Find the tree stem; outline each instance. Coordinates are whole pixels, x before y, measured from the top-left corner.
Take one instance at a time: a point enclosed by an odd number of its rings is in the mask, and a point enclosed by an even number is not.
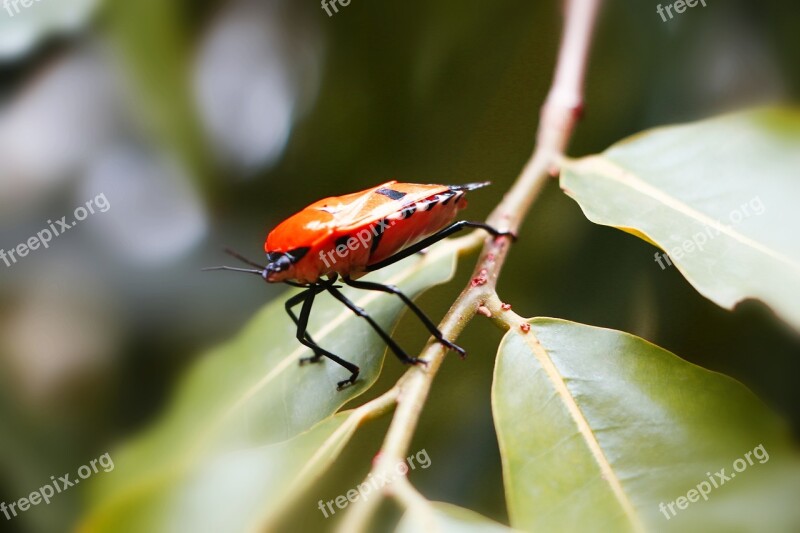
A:
[[[576,122],[580,117],[583,106],[583,84],[591,37],[601,0],[566,0],[565,5],[564,29],[553,83],[541,112],[536,148],[517,180],[488,218],[488,223],[498,228],[517,232],[525,216],[551,175],[556,175]],[[428,365],[411,367],[393,388],[391,397],[396,394],[397,407],[381,449],[370,472],[376,476],[389,475],[397,463],[404,461],[433,380],[444,359],[446,351],[439,343],[429,342],[420,356]],[[510,247],[510,239],[506,237],[485,239],[484,246],[470,282],[455,301],[439,326],[447,339],[455,340],[480,306],[488,304],[496,322],[505,327],[511,327],[497,311],[500,301],[496,293],[496,283]],[[382,498],[377,494],[365,502],[360,500],[349,508],[337,530],[348,533],[365,531]],[[394,490],[389,484],[383,492],[393,495],[406,508],[415,501],[413,487],[403,485]],[[462,239],[464,250],[476,245],[479,233],[475,233]]]

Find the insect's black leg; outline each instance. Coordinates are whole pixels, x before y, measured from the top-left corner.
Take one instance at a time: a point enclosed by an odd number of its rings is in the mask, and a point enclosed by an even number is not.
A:
[[[364,309],[359,307],[332,285],[326,288],[331,294],[354,312],[358,316],[364,318],[389,347],[396,356],[402,361],[407,364],[425,363],[422,359],[409,357],[405,352],[392,338],[389,334],[384,331]]]
[[[516,235],[512,232],[506,231],[501,231],[487,224],[481,222],[465,221],[460,221],[454,223],[437,233],[428,237],[417,243],[379,262],[367,266],[365,271],[373,271],[388,266],[408,257],[465,228],[479,228],[485,230],[495,237],[502,236],[509,236],[513,239],[516,239]]]
[[[359,289],[379,291],[399,296],[403,302],[420,320],[437,341],[447,347],[457,352],[463,359],[466,355],[466,351],[461,347],[446,339],[436,326],[413,301],[396,287],[392,285],[385,285],[379,283],[353,280],[345,277],[342,281],[346,284]]]
[[[351,372],[350,378],[337,383],[337,389],[340,390],[355,383],[360,371],[359,367],[354,364],[347,361],[324,349],[311,340],[307,333],[307,328],[311,310],[315,296],[323,289],[313,288],[307,293],[302,293],[305,297],[298,321],[298,328],[296,334],[298,341],[309,348],[314,352],[315,356],[306,360],[310,361],[314,361],[318,360],[320,356],[324,356],[339,364]],[[296,299],[296,296],[291,299]]]
[[[313,299],[316,294],[312,294],[313,289],[308,289],[297,294],[288,299],[285,304],[285,309],[297,328],[300,328],[300,322],[298,318],[295,314],[292,309],[299,304],[304,302],[309,298]],[[300,364],[301,366],[306,363],[315,363],[321,361],[322,354],[317,352],[316,351],[314,356],[300,359]],[[306,330],[304,337],[314,345],[318,346],[318,345]]]

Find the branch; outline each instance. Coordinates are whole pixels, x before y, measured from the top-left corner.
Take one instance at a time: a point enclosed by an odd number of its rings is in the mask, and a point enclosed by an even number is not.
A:
[[[593,28],[601,0],[567,0],[563,34],[553,83],[541,112],[536,148],[521,174],[487,220],[492,226],[517,232],[524,217],[550,176],[558,173],[559,165],[583,106],[583,82]],[[420,356],[428,365],[411,367],[391,390],[397,390],[397,407],[380,452],[373,463],[372,474],[378,477],[389,473],[397,463],[404,461],[432,382],[445,357],[446,349],[438,343],[430,342]],[[504,320],[496,288],[497,280],[509,250],[510,241],[507,237],[487,238],[470,283],[461,293],[439,326],[446,338],[455,340],[480,306],[483,314],[494,315],[495,321],[507,328],[515,324],[514,320]],[[366,501],[360,500],[349,508],[337,530],[348,533],[365,531],[382,498],[377,495]],[[413,501],[407,480],[394,491],[390,485],[384,490],[407,507]],[[473,235],[464,238],[464,248],[469,247],[478,238]]]

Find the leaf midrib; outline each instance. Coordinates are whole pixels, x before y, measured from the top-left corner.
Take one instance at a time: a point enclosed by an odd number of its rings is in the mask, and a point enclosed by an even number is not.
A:
[[[800,264],[795,263],[792,259],[769,247],[736,231],[703,213],[695,209],[678,199],[639,178],[635,172],[629,170],[601,155],[587,157],[567,164],[572,169],[598,175],[604,178],[615,181],[670,208],[686,217],[711,227],[719,232],[752,249],[790,266],[793,270],[800,271]]]
[[[602,477],[610,487],[614,495],[630,522],[635,531],[640,532],[646,531],[632,503],[624,489],[621,482],[604,452],[589,423],[563,379],[547,351],[538,339],[533,328],[526,334],[512,333],[521,337],[523,341],[531,350],[541,366],[556,392],[563,402],[600,469]]]

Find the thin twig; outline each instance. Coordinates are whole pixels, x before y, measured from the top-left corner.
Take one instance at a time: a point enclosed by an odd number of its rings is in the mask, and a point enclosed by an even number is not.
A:
[[[553,83],[542,109],[535,151],[515,183],[489,217],[487,222],[496,227],[517,232],[523,219],[550,176],[556,174],[575,125],[582,112],[584,76],[593,28],[601,0],[568,0],[565,4],[566,9],[563,35]],[[409,369],[393,388],[398,390],[397,407],[380,452],[373,464],[372,473],[377,476],[389,474],[391,467],[404,460],[433,380],[444,359],[446,351],[439,343],[430,342],[419,357],[427,361],[426,367],[416,366]],[[504,237],[486,239],[472,278],[448,312],[440,325],[440,329],[448,339],[455,340],[482,304],[489,303],[494,313],[495,321],[506,327],[511,325],[503,323],[503,313],[497,312],[499,301],[495,290],[498,277],[509,250],[510,240]],[[366,501],[360,500],[350,507],[337,530],[348,533],[366,531],[368,523],[382,500],[380,494]],[[405,479],[406,485],[386,489],[408,507],[414,505],[418,494]],[[477,236],[464,237],[464,249],[474,245]]]
[[[430,531],[435,530],[435,519],[434,510],[430,503],[416,490],[406,477],[401,477],[393,482],[389,490],[391,494],[410,512],[414,514],[414,522],[419,523],[426,524],[425,531]]]
[[[379,396],[360,406],[354,410],[361,419],[360,423],[379,417],[395,407],[399,393],[399,387],[394,387]]]

